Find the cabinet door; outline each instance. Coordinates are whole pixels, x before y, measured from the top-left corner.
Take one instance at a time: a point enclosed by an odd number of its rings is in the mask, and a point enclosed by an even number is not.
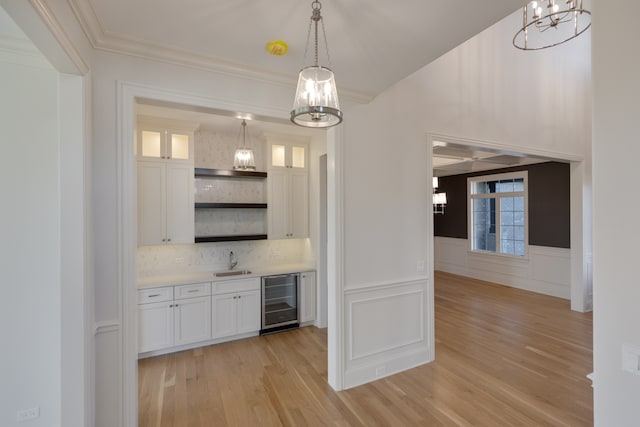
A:
[[[289,173],[289,222],[288,237],[293,238],[306,238],[309,234],[309,208],[308,185],[308,173],[292,170]]]
[[[289,204],[288,175],[287,171],[281,170],[273,170],[269,172],[268,183],[268,235],[269,239],[281,239],[288,238]]]
[[[169,131],[166,136],[167,157],[172,160],[183,160],[188,161],[192,159],[193,133],[187,132]]]
[[[306,322],[315,321],[316,317],[316,277],[315,272],[304,272],[300,274],[301,280],[301,307],[300,322]]]
[[[164,159],[166,156],[165,151],[165,146],[166,132],[162,129],[158,127],[139,127],[137,137],[138,141],[137,148],[137,154],[139,159],[153,160],[154,159]]]
[[[138,245],[157,245],[165,243],[166,239],[166,170],[164,162],[138,162],[138,198]]]
[[[138,306],[138,349],[139,353],[150,351],[158,350],[171,347],[173,345],[174,317],[174,311],[172,307],[172,301],[144,304]]]
[[[167,223],[166,228],[166,236],[167,242],[176,244],[180,243],[185,244],[194,243],[194,167],[182,164],[166,164],[166,218]]]
[[[212,296],[212,338],[218,338],[236,335],[236,294],[221,294]]]
[[[260,330],[261,321],[260,316],[261,312],[260,305],[260,291],[246,291],[237,294],[236,302],[237,306],[237,334],[253,332]]]
[[[207,296],[201,297],[178,300],[174,301],[175,331],[175,337],[174,341],[175,345],[189,344],[195,342],[207,340],[211,338],[211,323],[210,319],[211,313],[211,298]]]

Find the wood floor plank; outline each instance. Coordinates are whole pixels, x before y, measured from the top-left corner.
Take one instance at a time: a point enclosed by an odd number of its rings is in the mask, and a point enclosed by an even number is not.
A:
[[[462,277],[436,272],[434,295],[435,305],[436,358],[434,362],[351,389],[337,393],[327,384],[327,331],[310,327],[139,360],[139,427],[262,426],[588,426],[593,425],[593,404],[591,383],[585,376],[592,371],[592,315],[571,312],[568,301]]]

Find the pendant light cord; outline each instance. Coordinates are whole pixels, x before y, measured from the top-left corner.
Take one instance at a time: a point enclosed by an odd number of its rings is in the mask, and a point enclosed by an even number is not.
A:
[[[329,66],[331,68],[331,58],[330,58],[324,23],[320,10],[322,6],[318,0],[314,0],[312,3],[312,8],[313,12],[310,20],[308,29],[304,55],[304,64],[306,64],[312,23],[314,24],[314,66],[318,67],[319,60],[318,55],[318,20],[321,23],[327,58]]]

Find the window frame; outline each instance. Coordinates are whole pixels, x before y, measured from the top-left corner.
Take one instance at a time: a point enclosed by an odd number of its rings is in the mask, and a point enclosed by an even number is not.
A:
[[[486,175],[481,175],[467,178],[467,188],[468,246],[469,253],[504,257],[522,260],[527,260],[529,256],[529,240],[528,177],[528,171],[524,170],[520,171]],[[519,255],[500,252],[501,246],[501,220],[500,215],[501,199],[508,197],[519,197],[524,196],[524,255]],[[474,249],[473,199],[490,199],[492,198],[496,200],[496,251]],[[523,178],[523,191],[509,192],[473,194],[472,190],[475,183],[480,182],[496,181]]]

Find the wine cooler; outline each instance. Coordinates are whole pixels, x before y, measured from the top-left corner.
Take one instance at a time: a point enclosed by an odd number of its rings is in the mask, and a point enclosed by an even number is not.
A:
[[[299,326],[299,274],[288,274],[262,277],[262,323],[261,334],[270,333],[286,329],[295,328]]]

